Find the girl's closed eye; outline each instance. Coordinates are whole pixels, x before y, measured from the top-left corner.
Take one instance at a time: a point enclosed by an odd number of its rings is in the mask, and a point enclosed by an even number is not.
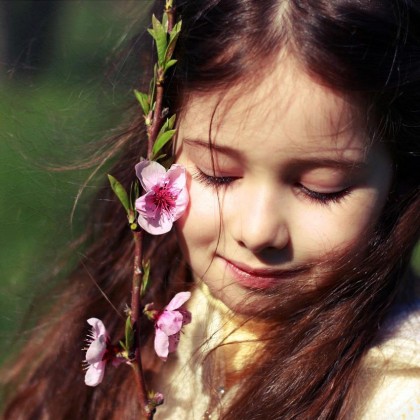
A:
[[[196,172],[192,173],[192,177],[198,181],[203,184],[214,188],[225,187],[232,183],[235,180],[239,177],[225,176],[220,176],[210,175],[202,171],[198,167]]]
[[[349,187],[344,188],[337,191],[325,192],[318,191],[309,188],[302,184],[297,184],[299,194],[303,194],[305,198],[317,204],[327,205],[340,202],[351,192],[351,188]],[[227,176],[220,176],[210,175],[198,168],[197,168],[196,172],[192,173],[192,177],[202,184],[215,188],[227,187],[229,185],[239,177]]]
[[[346,197],[351,193],[351,187],[347,187],[339,190],[338,191],[326,192],[317,191],[309,188],[304,185],[299,183],[297,186],[298,190],[297,190],[299,194],[303,194],[305,197],[307,199],[318,204],[327,205],[334,203],[338,203],[342,201]]]

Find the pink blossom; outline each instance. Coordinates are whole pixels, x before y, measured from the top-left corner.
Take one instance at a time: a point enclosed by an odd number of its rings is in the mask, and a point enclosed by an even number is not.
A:
[[[91,318],[86,321],[93,327],[87,340],[91,343],[90,344],[86,353],[86,357],[85,361],[90,365],[85,376],[85,383],[89,386],[97,386],[103,379],[106,363],[107,363],[104,357],[107,350],[107,346],[109,339],[106,329],[102,321],[96,318]]]
[[[164,397],[162,393],[158,392],[156,392],[153,397],[152,400],[152,402],[155,406],[162,405],[164,401]]]
[[[164,397],[162,393],[158,392],[153,393],[153,391],[149,396],[148,404],[147,409],[149,413],[154,413],[156,409],[158,406],[163,404],[164,402]]]
[[[191,313],[187,310],[181,307],[191,296],[191,292],[180,292],[174,296],[174,297],[170,302],[157,316],[155,322],[155,336],[154,347],[157,354],[162,360],[166,361],[168,353],[176,351],[180,337],[180,333],[182,326],[191,322]]]
[[[168,232],[172,228],[173,222],[180,218],[186,209],[189,201],[186,186],[186,178],[185,169],[181,165],[173,164],[167,172],[162,165],[154,161],[143,160],[135,166],[136,173],[146,193],[135,201],[135,206],[138,213],[139,213],[138,222],[141,227],[150,234],[157,235]]]

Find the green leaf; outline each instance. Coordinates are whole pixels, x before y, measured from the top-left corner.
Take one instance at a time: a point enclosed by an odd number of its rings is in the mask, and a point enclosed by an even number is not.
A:
[[[128,351],[125,346],[125,343],[123,341],[119,340],[119,342],[120,346],[124,349],[122,350]]]
[[[180,20],[174,25],[173,29],[170,34],[170,43],[175,37],[176,39],[179,35],[181,31],[182,25],[182,20]]]
[[[134,211],[135,207],[135,202],[140,195],[140,189],[138,180],[132,182],[130,188],[130,209]]]
[[[177,62],[177,60],[173,59],[166,62],[164,69],[165,72],[171,67],[175,65]]]
[[[150,260],[145,261],[147,262],[143,261],[142,267],[143,271],[143,275],[140,293],[140,297],[143,297],[145,294],[149,283],[150,273]]]
[[[177,130],[168,130],[159,136],[155,142],[153,146],[152,152],[153,156],[156,156],[161,149],[171,140],[174,135],[176,131]]]
[[[136,90],[134,90],[134,93],[137,99],[140,104],[143,111],[144,115],[148,115],[150,108],[149,99],[147,94]]]
[[[166,154],[161,154],[158,156],[154,157],[154,159],[152,160],[157,161],[166,157],[168,155]],[[167,167],[166,169],[168,169]]]
[[[170,34],[169,40],[165,53],[165,62],[168,62],[171,58],[181,31],[182,21],[180,21],[175,24],[171,33]]]
[[[125,189],[119,181],[115,178],[112,175],[108,174],[108,178],[112,189],[127,212],[129,215],[129,213],[131,209],[130,201],[127,193]]]
[[[173,129],[173,128],[175,124],[176,118],[176,114],[174,114],[167,120],[168,122],[168,129]]]
[[[125,327],[125,349],[129,352],[132,348],[134,341],[134,333],[133,329],[131,325],[131,320],[129,315],[126,320]]]
[[[165,29],[159,20],[153,15],[152,18],[152,23],[154,36],[152,35],[155,39],[156,47],[158,58],[159,67],[163,67],[165,57],[165,53],[167,49],[167,33]]]
[[[173,114],[168,120],[167,118],[165,122],[162,126],[157,136],[158,139],[164,132],[173,129],[175,122],[176,118],[176,114]]]
[[[156,85],[157,75],[157,66],[155,63],[154,70],[154,75],[150,82],[149,89],[149,103],[152,104],[150,109],[154,109],[154,101]]]
[[[166,33],[168,32],[168,17],[167,13],[164,13],[162,17],[162,26],[163,26]]]
[[[136,212],[135,214],[134,210],[130,210],[128,216],[128,221],[130,225],[130,228],[133,229],[133,226],[131,225],[135,224],[136,218]],[[135,230],[135,227],[134,228]]]
[[[149,28],[149,29],[146,30],[150,33],[149,34],[153,37],[154,40],[155,38],[155,34],[154,30]]]

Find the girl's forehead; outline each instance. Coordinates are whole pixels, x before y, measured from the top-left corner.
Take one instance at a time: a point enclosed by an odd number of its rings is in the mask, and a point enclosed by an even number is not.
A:
[[[308,75],[294,60],[285,58],[281,60],[266,74],[241,82],[225,91],[190,94],[181,116],[180,133],[181,137],[208,139],[211,132],[212,142],[232,145],[245,146],[243,138],[254,138],[256,142],[281,137],[291,147],[301,148],[304,142],[306,149],[318,150],[322,148],[353,148],[364,149],[367,143],[365,125],[361,112],[356,105],[348,96],[323,85]],[[251,143],[251,148],[256,145]]]

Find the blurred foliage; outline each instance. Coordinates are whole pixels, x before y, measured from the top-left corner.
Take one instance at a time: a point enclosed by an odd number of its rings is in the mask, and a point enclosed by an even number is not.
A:
[[[4,358],[7,346],[23,319],[32,296],[37,292],[43,279],[49,277],[64,248],[81,233],[80,217],[83,213],[83,199],[74,224],[70,226],[70,213],[78,190],[88,175],[86,171],[53,172],[47,169],[52,166],[70,165],[83,155],[83,145],[105,136],[108,130],[122,122],[125,103],[132,101],[132,85],[123,78],[123,73],[110,76],[105,71],[110,67],[109,58],[138,28],[140,10],[150,5],[150,1],[96,1],[61,1],[55,14],[54,35],[51,41],[50,55],[45,66],[23,74],[10,66],[5,68],[0,75],[0,271],[0,339],[3,344],[0,356]],[[18,1],[19,13],[29,13],[34,2]],[[89,187],[85,196],[94,188]]]

